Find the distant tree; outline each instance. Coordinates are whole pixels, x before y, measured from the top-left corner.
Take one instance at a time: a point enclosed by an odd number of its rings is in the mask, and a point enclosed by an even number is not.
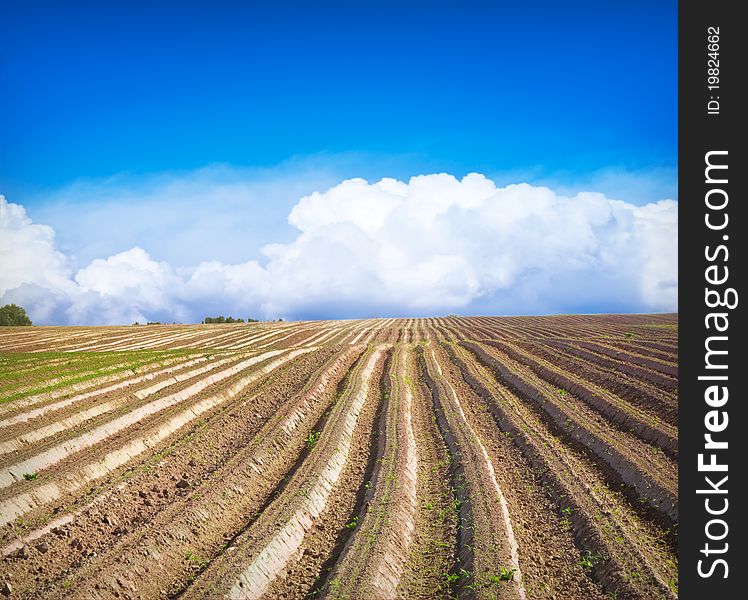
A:
[[[257,319],[251,318],[247,318],[247,323],[255,323],[260,321]]]
[[[13,304],[7,304],[7,305],[0,307],[0,326],[28,326],[32,325],[32,322],[26,313],[24,308]]]
[[[202,320],[204,324],[212,324],[235,323],[244,323],[244,320],[240,318],[228,317],[221,316],[215,317],[206,317]]]

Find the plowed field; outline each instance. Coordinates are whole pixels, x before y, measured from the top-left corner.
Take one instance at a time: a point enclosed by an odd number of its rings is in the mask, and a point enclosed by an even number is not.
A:
[[[0,338],[0,593],[16,598],[493,598],[497,599],[670,598],[677,597],[678,474],[677,317],[673,315],[554,316],[550,317],[485,317],[172,326],[3,328]]]

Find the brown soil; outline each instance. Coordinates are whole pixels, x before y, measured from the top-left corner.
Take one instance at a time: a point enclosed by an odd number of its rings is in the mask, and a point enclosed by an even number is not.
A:
[[[0,432],[1,587],[8,583],[15,598],[360,598],[488,598],[501,599],[660,598],[677,596],[677,317],[673,315],[575,315],[556,317],[481,317],[185,326],[8,328],[0,338]]]

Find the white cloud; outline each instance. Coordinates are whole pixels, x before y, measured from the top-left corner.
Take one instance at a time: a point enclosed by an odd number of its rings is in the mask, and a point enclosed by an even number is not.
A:
[[[0,284],[0,294],[24,284],[44,284],[50,282],[54,287],[67,285],[70,273],[65,256],[56,249],[53,229],[45,225],[33,224],[21,205],[9,203],[0,194],[0,256],[2,256]]]
[[[603,193],[607,198],[621,200],[637,205],[651,203],[663,198],[677,198],[677,166],[638,168],[632,168],[621,165],[583,172],[561,171],[548,170],[538,166],[530,169],[491,173],[492,180],[506,184],[519,181],[531,182],[535,185],[546,186],[563,195],[573,196],[582,191],[593,190]]]
[[[146,248],[150,255],[169,262],[174,268],[211,260],[231,263],[260,258],[259,249],[266,243],[293,240],[294,229],[284,221],[299,197],[318,189],[326,189],[343,179],[315,160],[263,169],[213,165],[192,171],[142,175],[122,174],[103,180],[79,180],[63,187],[29,199],[27,208],[36,221],[54,226],[59,248],[68,254],[72,265],[79,269],[95,259],[108,256],[134,246]]]
[[[72,275],[65,257],[55,247],[52,229],[32,223],[22,207],[2,201],[2,232],[11,231],[12,242],[1,242],[0,299],[26,300],[32,318],[40,321],[78,323],[131,322],[135,320],[195,321],[207,314],[296,318],[443,314],[448,312],[509,314],[565,312],[636,312],[677,310],[677,204],[669,199],[640,206],[586,192],[566,197],[548,188],[519,184],[499,188],[483,175],[471,174],[460,180],[446,174],[416,176],[405,182],[387,178],[371,184],[362,179],[348,179],[326,190],[302,197],[289,212],[288,223],[296,230],[295,240],[264,245],[255,260],[229,264],[211,259],[189,268],[156,261],[140,246],[94,261]],[[244,219],[246,215],[233,213],[225,218]],[[209,197],[193,202],[209,204]]]

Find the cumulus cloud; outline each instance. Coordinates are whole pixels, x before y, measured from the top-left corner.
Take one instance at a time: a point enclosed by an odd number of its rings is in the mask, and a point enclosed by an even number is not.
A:
[[[25,284],[50,284],[55,287],[67,285],[70,273],[65,256],[55,248],[54,232],[51,227],[33,223],[22,206],[9,203],[5,200],[4,196],[0,196],[0,255],[3,259],[0,281],[0,296],[9,290]]]
[[[566,196],[547,188],[523,184],[498,187],[489,178],[473,173],[459,180],[448,174],[416,176],[406,182],[388,178],[372,183],[360,178],[348,179],[323,191],[301,197],[287,215],[296,237],[245,252],[259,259],[229,264],[212,259],[185,267],[154,260],[145,248],[135,247],[104,258],[97,258],[76,272],[55,245],[51,228],[32,223],[22,207],[2,200],[0,298],[26,300],[32,318],[43,322],[86,323],[131,322],[135,320],[194,321],[213,312],[243,316],[298,318],[432,315],[453,312],[464,314],[518,314],[572,312],[636,312],[677,310],[677,203],[669,199],[639,206],[589,192]]]
[[[82,179],[53,190],[34,193],[24,201],[35,221],[54,226],[58,248],[68,254],[72,268],[80,269],[96,258],[106,257],[135,246],[146,248],[150,255],[177,267],[196,264],[206,259],[232,263],[261,258],[260,249],[265,243],[293,240],[295,230],[284,221],[290,210],[300,197],[317,190],[329,188],[345,178],[334,172],[339,163],[309,158],[264,168],[251,168],[217,164],[194,170],[137,175],[124,173],[105,179]]]

